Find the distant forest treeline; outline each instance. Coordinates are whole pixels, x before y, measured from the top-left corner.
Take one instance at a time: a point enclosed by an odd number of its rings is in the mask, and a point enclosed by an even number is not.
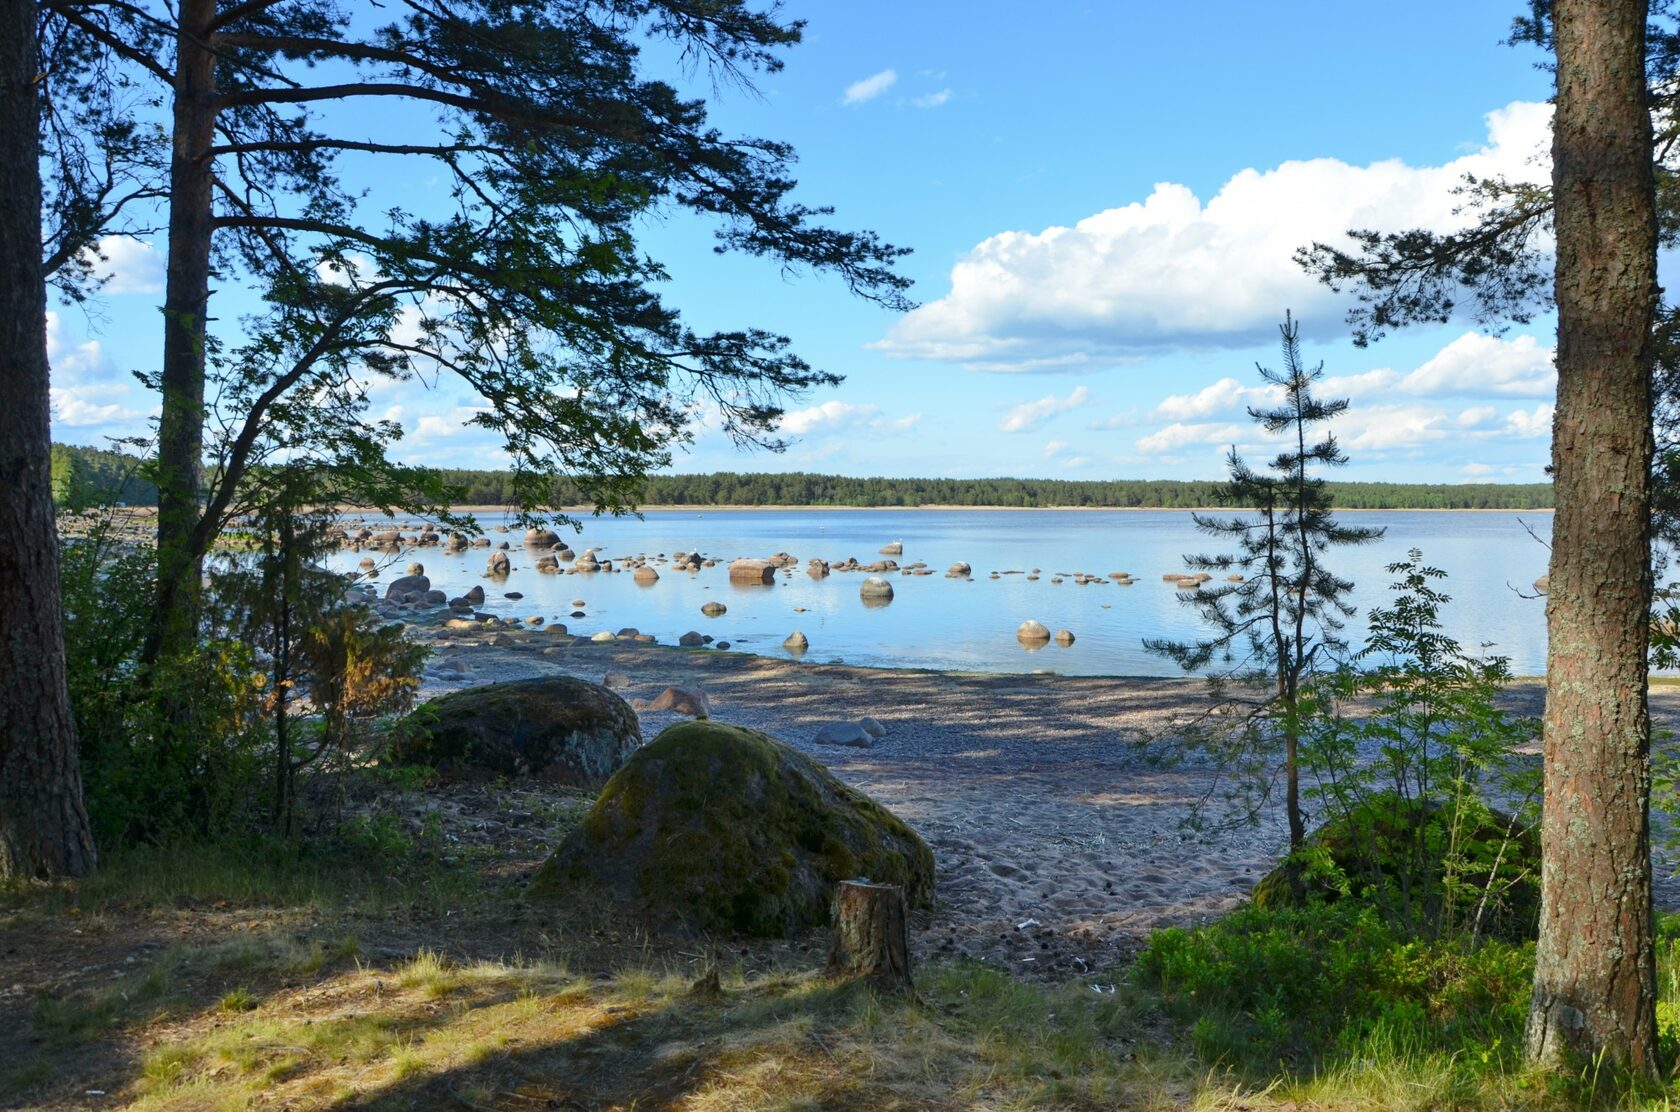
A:
[[[153,483],[138,474],[142,461],[133,455],[94,447],[53,444],[51,450],[51,479],[54,498],[61,506],[72,499],[103,503],[118,502],[129,505],[154,505],[158,491]]]
[[[962,479],[862,478],[806,473],[771,474],[722,472],[702,475],[656,475],[645,480],[640,501],[643,505],[901,507],[934,505],[1023,508],[1085,507],[1096,508],[1184,508],[1220,506],[1221,482],[1186,480],[1056,480],[1001,478]],[[1337,507],[1349,509],[1550,509],[1554,503],[1551,484],[1419,484],[1363,482],[1329,482]],[[137,505],[155,502],[155,487],[134,475],[138,461],[132,456],[94,448],[53,446],[53,487],[61,502],[72,489]],[[444,468],[445,481],[462,491],[458,502],[469,505],[505,505],[512,485],[507,472]],[[585,502],[579,488],[563,480],[556,486],[557,504],[576,505]]]

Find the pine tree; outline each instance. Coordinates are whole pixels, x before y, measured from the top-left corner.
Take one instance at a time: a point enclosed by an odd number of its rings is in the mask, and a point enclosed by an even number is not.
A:
[[[1267,434],[1283,439],[1283,447],[1262,472],[1249,467],[1233,445],[1228,457],[1229,479],[1219,492],[1220,503],[1248,507],[1252,514],[1230,517],[1193,514],[1200,532],[1236,543],[1236,553],[1185,557],[1193,573],[1229,576],[1223,584],[1182,592],[1183,601],[1197,609],[1214,633],[1191,644],[1153,638],[1145,647],[1209,678],[1215,707],[1196,736],[1213,749],[1251,820],[1269,803],[1281,773],[1292,854],[1303,845],[1306,829],[1299,782],[1299,757],[1304,725],[1314,706],[1307,682],[1347,652],[1341,632],[1355,610],[1345,599],[1354,584],[1331,571],[1322,557],[1333,547],[1368,543],[1381,537],[1382,529],[1343,526],[1335,518],[1322,469],[1343,466],[1348,459],[1329,429],[1318,430],[1348,409],[1347,399],[1324,401],[1313,396],[1312,386],[1324,376],[1322,362],[1309,370],[1301,360],[1298,323],[1288,315],[1280,330],[1284,370],[1256,369],[1281,398],[1273,408],[1249,407],[1248,414]]]
[[[1555,295],[1558,308],[1558,391],[1552,450],[1557,500],[1549,578],[1542,840],[1542,909],[1526,1052],[1533,1061],[1566,1068],[1576,1059],[1614,1062],[1650,1076],[1658,1072],[1655,1007],[1657,990],[1650,849],[1650,735],[1647,657],[1651,620],[1652,411],[1653,321],[1657,314],[1659,218],[1645,69],[1648,12],[1645,0],[1558,0],[1552,7],[1557,86],[1553,152],[1556,242]]]

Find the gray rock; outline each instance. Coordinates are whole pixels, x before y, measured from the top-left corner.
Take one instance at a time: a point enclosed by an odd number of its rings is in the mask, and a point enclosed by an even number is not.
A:
[[[884,725],[873,717],[865,716],[858,721],[858,725],[873,738],[878,739],[886,736],[888,731]]]
[[[727,612],[727,608],[724,604],[714,601],[709,601],[701,607],[701,612],[707,616],[712,617],[719,616]]]
[[[675,724],[631,758],[600,795],[596,804],[539,870],[526,894],[534,901],[611,902],[625,919],[694,935],[784,937],[829,923],[836,884],[861,875],[901,887],[912,910],[932,904],[935,864],[932,852],[910,827],[864,795],[845,785],[810,757],[759,732],[710,722]]]
[[[1016,635],[1019,641],[1031,643],[1048,641],[1051,636],[1050,631],[1040,622],[1030,619],[1020,624]]]
[[[700,719],[709,719],[711,712],[709,697],[703,690],[692,686],[677,685],[666,687],[653,699],[639,705],[639,709],[647,711],[664,711]]]
[[[424,574],[413,574],[400,577],[392,581],[387,585],[384,597],[389,600],[401,600],[411,594],[417,594],[423,597],[431,588],[430,580]]]
[[[867,749],[873,746],[873,736],[860,724],[852,722],[829,723],[822,726],[813,737],[813,743],[820,744],[844,746]]]
[[[486,566],[486,575],[496,578],[504,578],[511,572],[511,562],[508,554],[503,551],[496,551],[490,557]]]
[[[688,631],[681,635],[678,641],[679,646],[687,648],[700,647],[705,644],[705,637],[697,631]]]
[[[803,652],[809,648],[809,641],[804,633],[796,630],[784,640],[783,647],[791,651]]]
[[[406,574],[410,576],[423,576],[425,572],[423,564],[416,562],[412,562],[407,565]]]
[[[536,547],[549,547],[559,542],[559,536],[551,530],[535,528],[531,528],[526,533],[524,539],[525,544]]]
[[[731,562],[728,568],[729,577],[732,582],[768,584],[773,584],[777,565],[768,560],[740,558]]]
[[[475,585],[464,594],[463,598],[470,603],[475,606],[483,604],[486,596],[482,586]]]
[[[859,592],[863,598],[890,599],[894,598],[894,589],[891,583],[881,577],[872,575],[864,579],[860,585]]]
[[[603,687],[564,675],[543,678],[485,685],[446,695],[425,704],[396,725],[390,752],[398,763],[429,765],[449,775],[491,775],[527,777],[598,790],[641,743],[638,719],[625,700]]]

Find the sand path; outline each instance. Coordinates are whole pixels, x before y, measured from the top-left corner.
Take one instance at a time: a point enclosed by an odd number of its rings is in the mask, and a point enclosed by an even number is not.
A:
[[[699,686],[710,696],[715,718],[765,730],[816,756],[841,777],[913,823],[934,849],[938,864],[938,909],[920,923],[919,949],[967,953],[1029,975],[1063,978],[1097,971],[1132,953],[1153,928],[1190,924],[1231,909],[1276,861],[1287,840],[1281,821],[1188,832],[1182,824],[1209,788],[1209,769],[1197,764],[1162,766],[1143,743],[1169,735],[1174,721],[1198,708],[1204,692],[1197,680],[961,674],[800,663],[735,653],[628,644],[593,644],[545,633],[492,636],[415,629],[438,648],[423,693],[427,697],[471,683],[563,673],[601,682],[609,673],[627,699],[649,699],[669,683]],[[873,715],[890,731],[872,750],[816,745],[809,741],[822,724]],[[1653,714],[1660,728],[1680,726],[1680,691],[1653,691]],[[1658,860],[1658,906],[1680,910],[1680,888],[1666,859]],[[1525,682],[1511,690],[1514,709],[1537,712],[1541,685]],[[677,717],[643,711],[643,736],[652,737]],[[1230,819],[1234,812],[1216,799],[1206,811],[1212,820]],[[469,670],[463,679],[444,679],[456,660]]]

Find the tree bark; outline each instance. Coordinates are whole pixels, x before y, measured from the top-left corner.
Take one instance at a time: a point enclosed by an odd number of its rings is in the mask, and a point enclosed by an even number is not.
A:
[[[1550,1066],[1593,1055],[1645,1074],[1655,1070],[1655,978],[1649,834],[1649,725],[1646,695],[1651,592],[1649,475],[1652,461],[1651,324],[1657,299],[1655,203],[1644,65],[1647,4],[1642,0],[1557,0],[1554,6],[1557,91],[1553,152],[1557,242],[1558,386],[1553,449],[1556,501],[1549,583],[1541,924],[1526,1049],[1530,1059]]]
[[[207,326],[213,223],[213,147],[217,109],[215,63],[211,31],[217,0],[185,0],[180,9],[173,108],[170,201],[158,450],[157,587],[156,622],[143,654],[148,662],[190,648],[196,641],[200,601],[203,555],[194,539],[201,512],[199,502],[202,477]]]
[[[903,889],[897,886],[845,880],[838,887],[836,895],[835,940],[828,962],[829,975],[864,977],[876,991],[896,994],[913,992],[911,963],[907,937],[908,914]]]
[[[0,807],[0,878],[81,876],[94,870],[95,851],[83,800],[66,678],[58,569],[58,550],[51,493],[49,369],[46,346],[46,298],[41,263],[41,183],[39,175],[39,108],[37,92],[36,5],[33,0],[0,0],[0,380],[5,383],[5,402],[0,408],[0,589]]]

